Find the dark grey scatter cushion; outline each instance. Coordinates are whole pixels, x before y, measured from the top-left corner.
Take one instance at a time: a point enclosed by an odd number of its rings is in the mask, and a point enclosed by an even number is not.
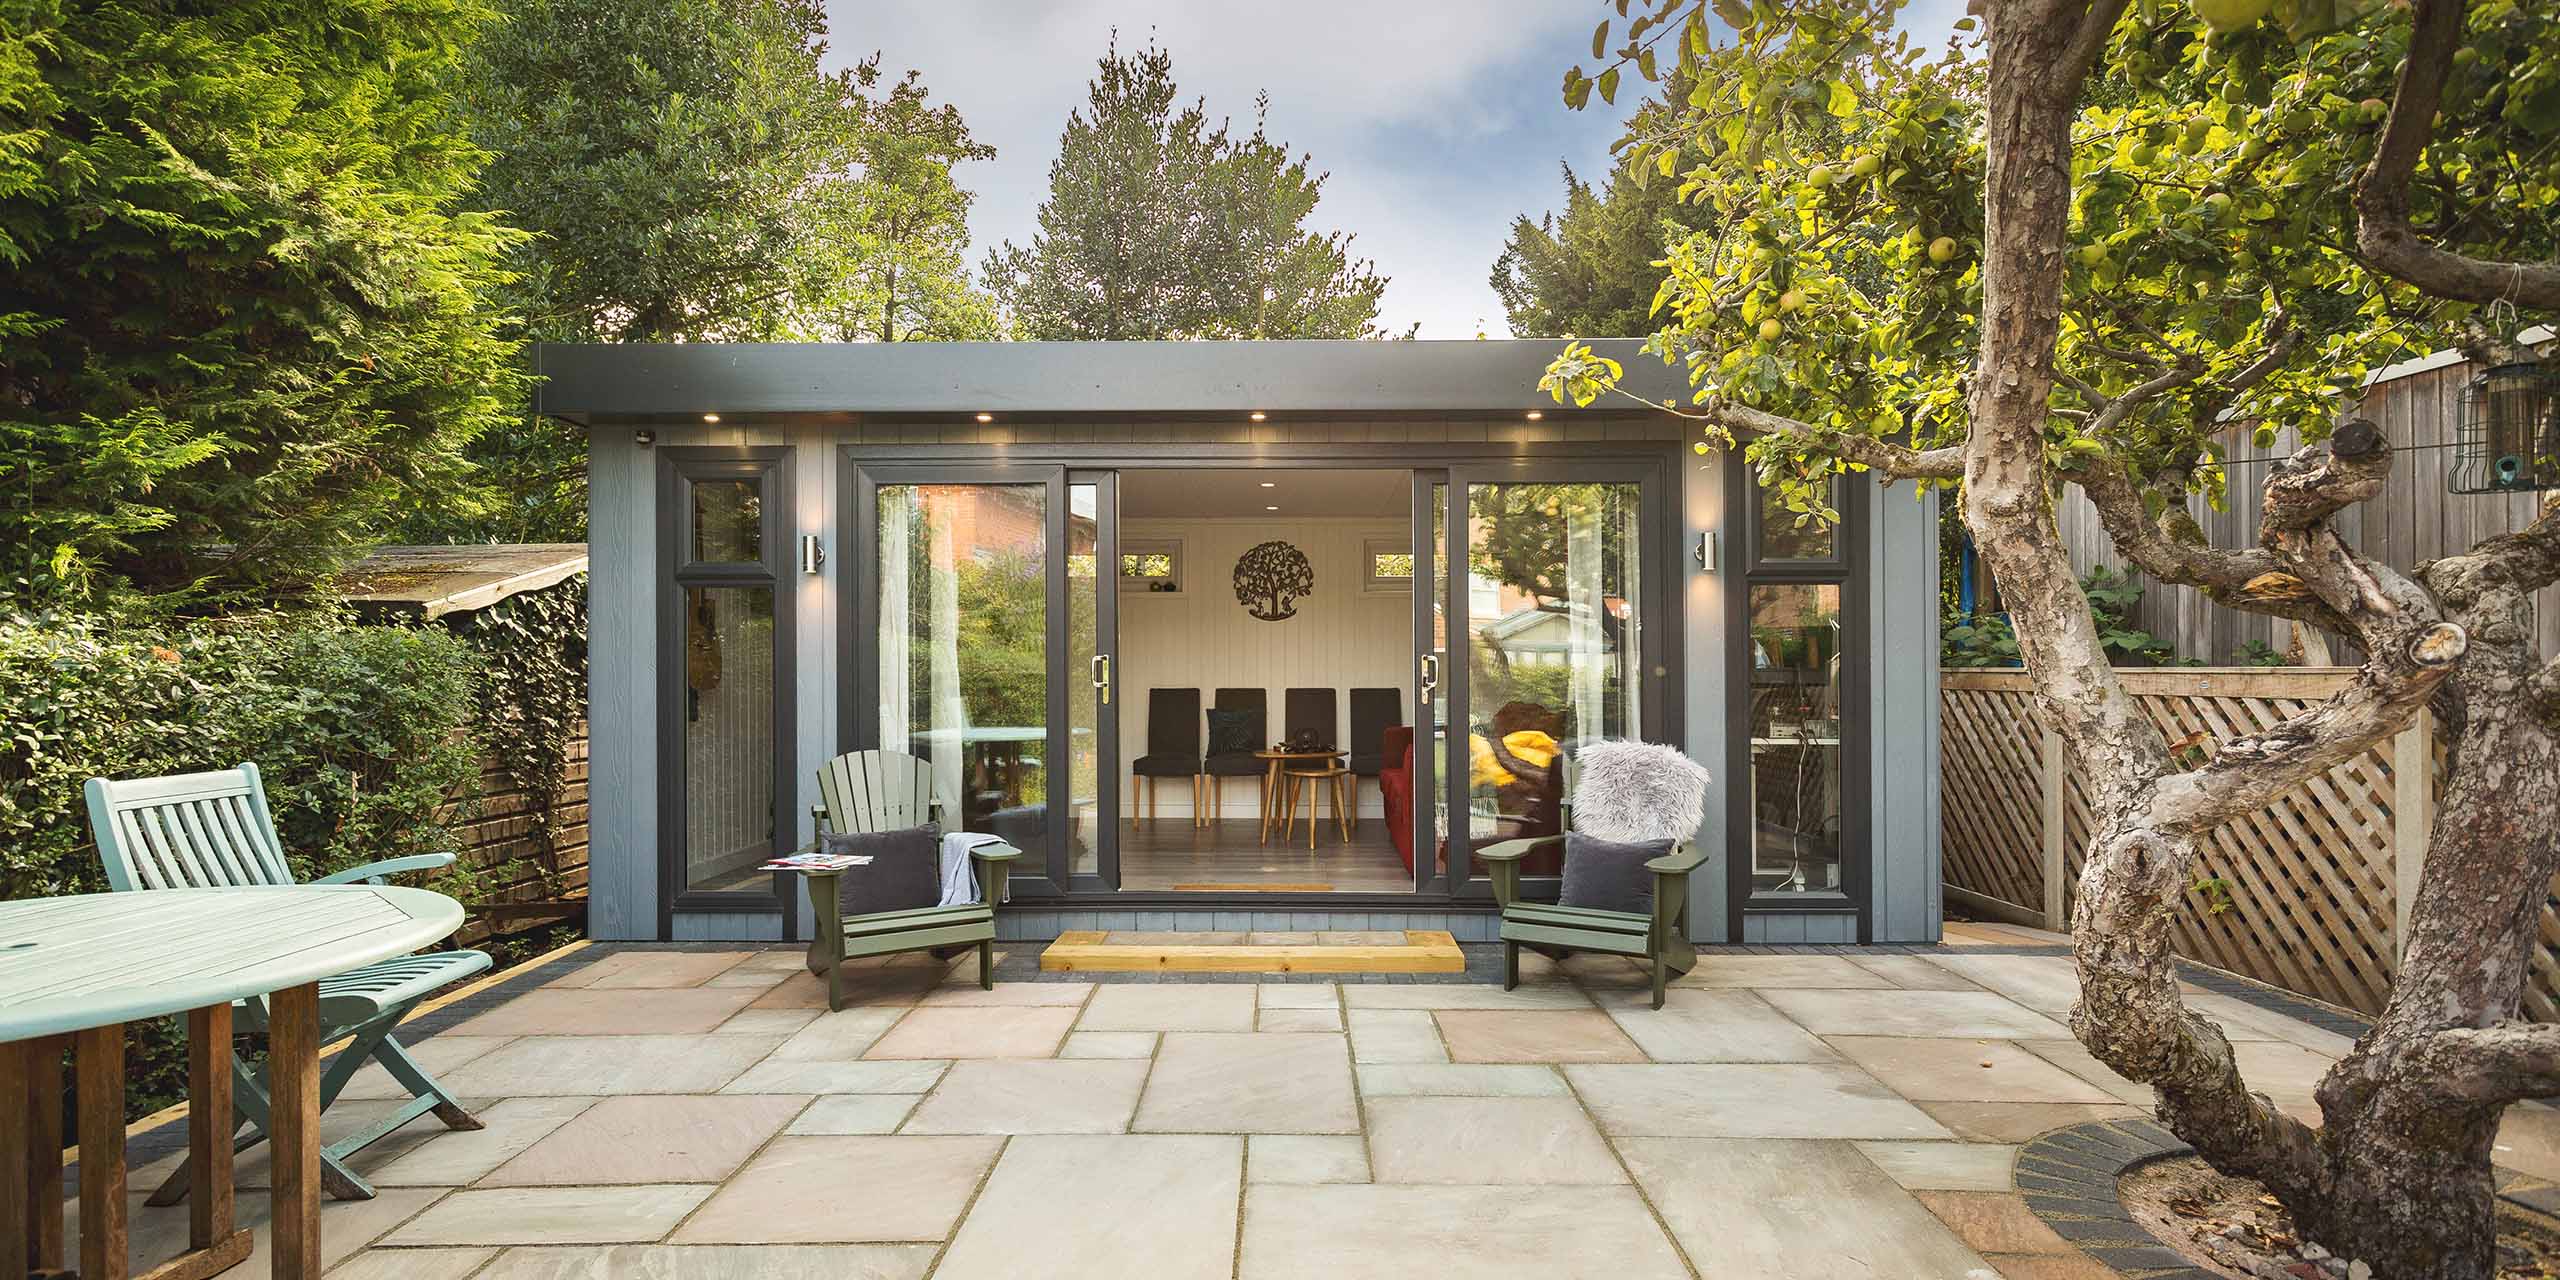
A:
[[[831,854],[868,855],[874,860],[868,865],[848,868],[840,874],[841,911],[850,916],[935,907],[941,898],[940,837],[935,827],[927,825],[878,833],[829,833],[821,837],[821,851]]]
[[[1649,915],[1653,909],[1655,879],[1645,864],[1670,852],[1673,840],[1632,843],[1615,843],[1567,832],[1559,905]]]
[[[1208,753],[1214,755],[1249,753],[1259,749],[1264,745],[1256,740],[1259,717],[1252,711],[1212,709],[1206,713],[1209,732]]]

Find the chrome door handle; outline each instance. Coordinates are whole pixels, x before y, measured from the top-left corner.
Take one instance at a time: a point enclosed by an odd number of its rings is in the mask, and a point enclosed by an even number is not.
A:
[[[1424,705],[1431,705],[1439,685],[1439,656],[1435,653],[1426,653],[1420,659],[1422,672],[1419,690],[1419,702]]]
[[[1108,706],[1111,701],[1112,675],[1112,663],[1110,654],[1096,654],[1091,661],[1091,684],[1099,693],[1099,704]]]

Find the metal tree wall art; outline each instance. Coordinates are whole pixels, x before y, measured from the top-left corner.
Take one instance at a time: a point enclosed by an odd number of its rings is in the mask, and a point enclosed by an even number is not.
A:
[[[1234,573],[1234,588],[1237,599],[1253,617],[1270,623],[1294,617],[1293,601],[1312,592],[1315,582],[1312,567],[1305,554],[1287,542],[1272,540],[1255,545],[1239,558]]]

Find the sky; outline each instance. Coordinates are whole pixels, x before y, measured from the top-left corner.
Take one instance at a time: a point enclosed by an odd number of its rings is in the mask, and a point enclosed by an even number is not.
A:
[[[1488,277],[1515,218],[1560,206],[1562,162],[1589,176],[1603,172],[1621,114],[1601,104],[1573,113],[1560,103],[1561,74],[1588,51],[1590,29],[1611,8],[1597,0],[910,0],[829,0],[831,61],[842,65],[878,51],[888,71],[918,70],[936,99],[956,104],[978,138],[997,148],[996,159],[963,165],[958,180],[974,193],[972,263],[999,242],[1030,240],[1060,134],[1117,28],[1123,47],[1164,46],[1184,98],[1204,97],[1210,114],[1249,123],[1257,92],[1270,95],[1268,132],[1330,173],[1310,227],[1352,232],[1355,251],[1389,277],[1380,324],[1396,333],[1417,324],[1422,338],[1502,337],[1508,331]],[[1906,26],[1943,33],[1963,0],[1918,0]]]

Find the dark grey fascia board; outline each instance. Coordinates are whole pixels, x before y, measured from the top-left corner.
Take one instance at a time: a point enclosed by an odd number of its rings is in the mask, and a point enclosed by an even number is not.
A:
[[[1585,411],[1557,405],[1535,385],[1564,339],[1511,339],[1476,341],[1371,341],[686,344],[539,344],[539,412],[575,420],[673,414],[1107,414],[1265,412],[1276,413],[1641,413],[1641,407],[1620,396],[1604,399]],[[1625,365],[1627,391],[1654,403],[1687,396],[1683,375],[1640,351],[1638,339],[1595,340],[1594,347]]]

